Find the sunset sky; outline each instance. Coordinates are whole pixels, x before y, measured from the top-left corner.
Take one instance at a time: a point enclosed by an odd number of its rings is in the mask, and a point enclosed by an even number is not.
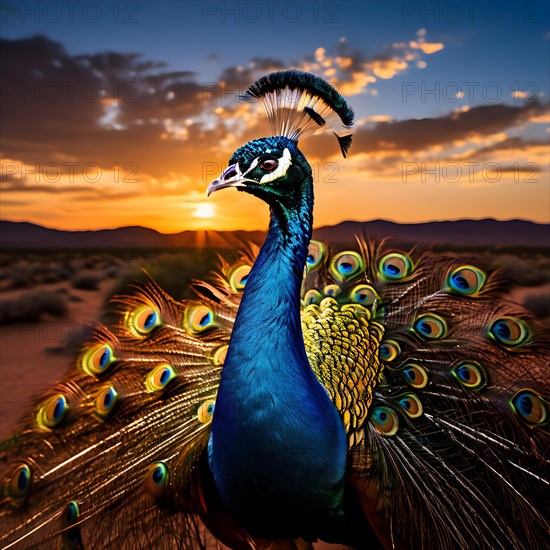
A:
[[[258,229],[266,227],[269,211],[254,198],[231,189],[206,198],[206,185],[222,171],[233,151],[247,141],[271,133],[262,109],[237,98],[258,77],[273,70],[294,68],[313,72],[335,85],[357,113],[353,146],[347,159],[342,158],[333,136],[315,136],[300,144],[314,169],[316,181],[315,226],[330,225],[346,220],[387,219],[402,222],[493,217],[499,219],[521,218],[546,223],[550,221],[549,142],[549,100],[550,2],[537,2],[373,2],[279,1],[196,2],[192,1],[118,2],[2,2],[1,23],[0,218],[32,222],[60,229],[96,229],[140,224],[166,233],[192,229]]]

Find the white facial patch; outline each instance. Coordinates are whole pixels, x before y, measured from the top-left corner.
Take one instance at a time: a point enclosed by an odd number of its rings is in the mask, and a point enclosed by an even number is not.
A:
[[[292,164],[290,151],[285,147],[282,157],[278,160],[278,167],[273,172],[265,174],[261,179],[259,183],[264,184],[275,180],[285,175]]]
[[[257,165],[259,161],[259,156],[252,161],[252,162],[249,168],[244,172],[243,176],[245,176],[254,169]]]

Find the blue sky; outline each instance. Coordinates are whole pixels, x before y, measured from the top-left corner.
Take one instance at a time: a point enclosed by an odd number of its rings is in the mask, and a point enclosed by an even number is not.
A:
[[[378,97],[369,97],[363,108],[368,113],[387,113],[399,117],[408,116],[412,104],[419,116],[437,114],[446,108],[422,93],[442,88],[441,103],[447,103],[444,91],[450,91],[454,82],[465,92],[472,91],[473,104],[496,100],[496,90],[490,83],[499,83],[503,101],[511,102],[510,89],[519,85],[549,95],[548,58],[550,23],[550,1],[522,1],[416,2],[379,1],[227,2],[206,1],[202,2],[173,0],[145,2],[79,2],[78,6],[69,7],[70,2],[9,1],[4,3],[1,35],[6,38],[19,38],[42,34],[61,42],[71,54],[87,54],[99,51],[140,52],[146,59],[164,61],[175,70],[194,70],[202,81],[215,80],[225,66],[246,64],[251,57],[270,57],[290,63],[312,53],[320,46],[329,49],[345,36],[350,47],[370,55],[382,54],[387,44],[413,40],[418,29],[426,28],[428,41],[445,43],[445,51],[431,58],[424,71],[411,71],[379,85]],[[420,78],[422,83],[417,94],[409,93],[403,102],[403,83]]]

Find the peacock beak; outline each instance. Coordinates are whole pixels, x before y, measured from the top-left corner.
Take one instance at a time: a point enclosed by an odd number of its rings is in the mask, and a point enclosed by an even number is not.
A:
[[[242,187],[246,187],[245,181],[250,181],[243,177],[243,175],[240,170],[238,163],[228,166],[217,179],[213,180],[208,186],[206,193],[208,197],[214,192],[224,188],[235,187],[237,188]]]

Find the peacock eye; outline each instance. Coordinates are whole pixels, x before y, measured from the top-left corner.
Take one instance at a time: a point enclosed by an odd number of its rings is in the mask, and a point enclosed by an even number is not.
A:
[[[371,286],[362,284],[353,288],[350,294],[350,300],[353,302],[364,305],[372,305],[378,300],[378,296],[375,290]]]
[[[197,413],[197,417],[199,421],[203,424],[207,424],[207,423],[211,422],[214,411],[215,405],[215,400],[205,400],[199,407]]]
[[[547,405],[543,398],[531,389],[523,389],[515,394],[511,401],[512,408],[524,421],[532,426],[535,426],[545,424],[548,420],[549,414]]]
[[[233,291],[237,292],[243,290],[246,284],[249,275],[251,270],[251,267],[247,265],[240,265],[234,269],[229,278],[229,283]]]
[[[7,481],[5,490],[13,505],[17,507],[23,504],[28,494],[31,482],[31,472],[29,467],[25,464],[19,464],[13,471],[10,477]]]
[[[305,305],[307,306],[313,304],[319,305],[323,298],[323,296],[318,290],[314,289],[311,289],[305,293],[303,300]]]
[[[62,539],[62,549],[81,549],[83,546],[80,531],[77,522],[80,512],[80,511],[77,501],[70,501],[65,508],[61,521],[62,529],[61,537]]]
[[[363,270],[364,264],[362,257],[358,253],[351,251],[346,251],[338,254],[333,258],[330,267],[332,273],[338,281],[342,282],[345,280],[357,275]]]
[[[159,311],[155,308],[148,306],[142,306],[129,313],[126,319],[126,324],[128,329],[135,334],[139,336],[144,336],[149,333],[161,323]]]
[[[453,368],[451,372],[463,387],[472,390],[478,390],[485,386],[487,380],[484,371],[480,365],[474,362],[463,362]]]
[[[423,367],[414,363],[410,363],[405,366],[402,370],[403,375],[408,384],[415,388],[423,388],[427,385],[428,381],[428,377],[427,373]]]
[[[452,290],[458,293],[469,295],[475,294],[481,290],[486,279],[486,275],[482,271],[475,267],[471,266],[460,266],[449,273],[447,280],[448,287]]]
[[[506,347],[517,347],[526,342],[530,335],[528,325],[520,319],[509,317],[502,317],[495,320],[489,328],[489,337]]]
[[[439,316],[435,314],[422,314],[417,319],[413,325],[413,330],[420,336],[427,339],[441,339],[445,337],[447,333],[447,326],[445,321]]]
[[[308,272],[316,268],[320,265],[322,261],[326,251],[326,247],[320,242],[312,240],[309,245],[307,258],[306,259],[306,265]]]
[[[381,406],[375,408],[371,411],[370,418],[372,424],[376,431],[381,434],[387,436],[393,435],[397,432],[399,423],[396,413],[388,407]]]
[[[191,333],[191,334],[196,335],[203,333],[216,327],[215,316],[213,311],[210,307],[203,305],[190,306],[186,311],[183,327]]]
[[[161,498],[163,491],[167,485],[170,477],[168,468],[164,462],[156,462],[149,467],[145,479],[145,486],[147,491],[156,498]]]
[[[112,347],[107,343],[99,343],[84,353],[81,360],[81,365],[84,371],[91,375],[100,375],[104,373],[115,360]]]
[[[388,362],[394,361],[401,353],[401,349],[399,345],[396,341],[392,340],[387,340],[381,344],[379,351],[379,355],[382,360]]]
[[[274,159],[265,159],[259,163],[260,168],[266,172],[271,172],[275,170],[278,166],[278,161]]]
[[[46,400],[40,408],[37,415],[37,421],[40,428],[47,430],[57,427],[63,420],[67,414],[68,406],[66,398],[62,395],[58,394]]]
[[[164,390],[171,381],[176,377],[176,373],[171,365],[167,363],[162,363],[156,366],[147,376],[145,383],[147,389],[152,392]]]
[[[338,296],[340,294],[341,290],[339,286],[334,284],[332,284],[324,287],[323,291],[325,295],[325,296],[334,298]]]
[[[214,364],[219,366],[224,364],[226,358],[227,352],[229,346],[227,345],[223,345],[215,351],[213,359]]]
[[[413,394],[407,394],[399,400],[399,404],[407,415],[412,418],[417,418],[423,414],[423,409],[422,404],[417,396]]]
[[[407,255],[396,252],[385,255],[379,262],[379,272],[383,279],[388,280],[399,280],[407,278],[412,273],[413,267],[411,260]]]
[[[94,412],[103,420],[107,419],[113,410],[119,398],[119,396],[115,388],[111,384],[101,387],[94,402]]]

